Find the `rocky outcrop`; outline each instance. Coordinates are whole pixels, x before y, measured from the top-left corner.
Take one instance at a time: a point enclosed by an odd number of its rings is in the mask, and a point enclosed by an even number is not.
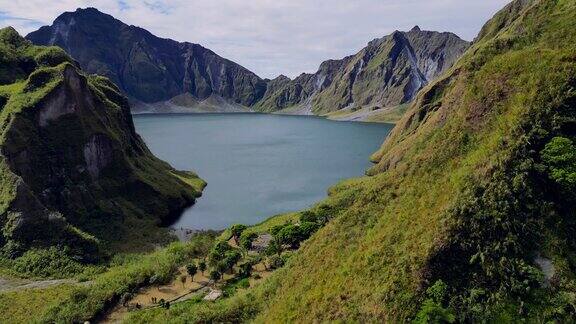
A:
[[[69,247],[82,259],[96,256],[95,249],[102,243],[120,240],[128,230],[138,232],[138,225],[165,223],[183,208],[192,204],[201,191],[202,183],[193,173],[178,171],[152,155],[135,131],[127,99],[121,95],[118,88],[107,79],[93,75],[87,77],[61,49],[32,46],[10,28],[0,30],[0,49],[12,54],[13,64],[1,66],[4,73],[16,75],[28,71],[29,75],[23,79],[4,81],[12,86],[0,87],[1,97],[7,98],[0,115],[0,225],[0,251],[9,256],[17,254],[29,248],[56,245]],[[128,222],[137,228],[127,229]],[[43,60],[48,55],[51,59]]]
[[[166,101],[184,93],[190,94],[201,101],[214,95],[219,96],[231,102],[245,106],[251,106],[261,98],[266,90],[266,83],[255,74],[235,63],[219,56],[213,52],[197,44],[183,43],[157,37],[142,28],[127,25],[116,19],[93,8],[88,8],[64,13],[57,18],[51,26],[44,26],[26,37],[37,45],[58,45],[78,61],[85,71],[106,76],[118,85],[122,91],[137,102],[150,103]]]
[[[256,110],[269,111],[289,110],[302,111],[309,111],[315,114],[325,114],[343,109],[356,110],[367,107],[377,109],[397,106],[411,101],[420,89],[450,68],[470,45],[452,33],[441,33],[421,30],[417,26],[408,32],[398,32],[372,41],[358,53],[340,60],[330,60],[322,63],[316,74],[304,74],[274,91],[267,91],[263,99],[256,106]]]
[[[106,76],[116,83],[133,102],[132,112],[160,113],[165,112],[242,112],[251,111],[325,115],[341,110],[348,114],[366,108],[362,115],[366,115],[410,102],[418,91],[453,65],[470,44],[451,33],[440,33],[420,30],[417,26],[408,32],[398,32],[372,41],[357,54],[338,60],[328,60],[322,63],[315,74],[304,73],[292,80],[283,75],[271,80],[265,79],[197,44],[181,43],[168,39],[158,38],[142,28],[128,25],[92,7],[64,13],[57,18],[51,26],[45,26],[26,36],[34,43],[40,45],[58,45],[67,51],[86,71]]]

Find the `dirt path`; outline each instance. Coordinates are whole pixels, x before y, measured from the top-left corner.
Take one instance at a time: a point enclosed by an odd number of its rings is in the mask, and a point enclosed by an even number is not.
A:
[[[210,281],[206,276],[208,271],[204,274],[198,272],[194,277],[192,281],[185,268],[181,267],[178,273],[173,281],[165,285],[142,288],[129,301],[127,307],[120,304],[116,305],[99,323],[122,323],[130,311],[138,309],[136,305],[141,309],[159,307],[158,302],[162,299],[168,301],[172,304],[184,301],[199,296],[203,296],[209,292],[210,288]],[[262,262],[254,266],[254,274],[258,274],[257,278],[251,277],[249,280],[252,287],[273,273],[267,270]],[[234,275],[224,274],[223,280],[231,279]],[[187,277],[183,284],[181,277]]]
[[[6,292],[10,292],[28,289],[39,289],[57,285],[66,284],[77,284],[79,281],[72,279],[59,279],[43,280],[35,281],[26,279],[6,278],[0,278],[0,293]]]
[[[140,290],[128,303],[129,307],[126,307],[120,304],[114,307],[104,318],[100,323],[121,323],[128,313],[132,309],[137,305],[142,309],[154,307],[158,307],[158,303],[153,303],[153,297],[158,302],[163,299],[172,303],[184,301],[199,295],[205,294],[208,290],[209,279],[205,277],[202,273],[196,273],[193,282],[183,266],[174,280],[168,284],[159,286],[147,287]],[[186,281],[182,284],[181,277],[186,276]]]

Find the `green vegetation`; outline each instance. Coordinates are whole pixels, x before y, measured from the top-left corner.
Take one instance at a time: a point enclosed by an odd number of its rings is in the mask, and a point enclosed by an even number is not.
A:
[[[576,19],[576,2],[572,0],[516,1],[511,3],[486,24],[476,42],[448,74],[425,88],[381,148],[372,158],[375,164],[367,177],[345,181],[330,190],[330,197],[320,205],[330,210],[330,220],[305,242],[298,242],[297,220],[288,223],[282,218],[271,226],[265,222],[268,232],[299,248],[284,265],[263,283],[213,304],[184,302],[162,313],[153,310],[132,314],[131,322],[163,321],[172,322],[283,322],[346,321],[435,322],[571,322],[575,317],[575,218],[573,189],[576,93],[576,35],[572,27]],[[317,206],[312,214],[302,213],[301,223],[313,219]],[[282,257],[276,256],[272,264],[282,265]],[[554,271],[542,266],[543,262],[553,264]]]
[[[214,242],[207,238],[194,253],[181,243],[147,256],[133,256],[101,274],[93,274],[93,285],[73,288],[61,303],[40,309],[39,321],[71,322],[91,319],[121,297],[143,285],[172,279],[178,265],[190,264],[192,259],[207,256],[210,276],[225,293],[225,298],[209,303],[196,298],[162,308],[153,308],[129,314],[128,322],[321,322],[325,321],[450,322],[572,322],[576,316],[576,257],[576,218],[574,189],[576,125],[576,34],[573,27],[576,16],[576,0],[515,1],[488,22],[471,48],[447,75],[423,89],[382,147],[372,158],[375,164],[365,177],[348,180],[330,189],[329,198],[309,210],[275,217],[253,227],[236,226],[226,231]],[[252,266],[261,262],[275,273],[257,285],[250,285]],[[273,239],[263,252],[246,251],[258,234],[270,233]],[[233,237],[239,248],[227,242]],[[54,268],[70,266],[66,262]]]
[[[91,320],[108,310],[120,301],[121,297],[136,292],[140,287],[168,282],[174,279],[180,266],[187,264],[207,253],[214,241],[214,236],[209,234],[201,234],[194,237],[190,243],[174,243],[163,249],[149,254],[139,254],[117,255],[108,267],[97,274],[90,275],[86,284],[70,284],[55,286],[39,290],[28,290],[0,293],[0,310],[4,314],[14,314],[11,320],[15,322],[58,322],[67,323]]]
[[[253,241],[259,236],[256,233],[252,232],[244,232],[240,237],[239,243],[240,247],[246,250],[247,250],[251,249]]]
[[[60,48],[34,46],[20,36],[11,28],[0,29],[0,50],[4,55],[0,60],[0,146],[2,153],[0,160],[0,263],[6,272],[32,277],[64,277],[76,275],[83,271],[83,265],[104,262],[118,251],[146,251],[159,244],[165,244],[172,240],[165,229],[159,229],[158,225],[169,221],[183,208],[193,203],[206,184],[193,173],[176,170],[152,155],[134,129],[127,100],[113,83],[102,77],[84,75],[73,60]]]
[[[61,302],[62,298],[70,295],[76,286],[69,284],[63,284],[40,289],[30,289],[18,291],[4,292],[0,292],[0,312],[2,315],[0,322],[5,323],[23,323],[38,322],[42,317],[44,313]]]
[[[576,189],[576,146],[571,139],[563,137],[555,137],[547,144],[541,154],[543,162],[548,166],[551,178],[563,186],[568,191]]]
[[[239,244],[239,241],[240,237],[245,230],[248,227],[242,224],[234,224],[230,229],[230,230],[232,237],[237,245]]]
[[[417,314],[414,323],[454,323],[456,319],[453,310],[445,308],[446,300],[446,295],[447,285],[439,279],[433,286],[428,288],[426,294],[428,298],[423,302],[421,308]]]
[[[198,270],[198,266],[197,265],[192,263],[187,265],[186,268],[188,275],[192,277],[192,280],[195,274],[196,274]]]

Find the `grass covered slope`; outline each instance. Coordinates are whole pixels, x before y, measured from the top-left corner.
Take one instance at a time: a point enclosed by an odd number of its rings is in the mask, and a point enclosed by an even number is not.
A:
[[[0,99],[0,225],[2,229],[0,244],[4,256],[13,257],[32,247],[44,248],[53,245],[69,247],[72,255],[87,259],[95,257],[97,246],[125,239],[146,240],[145,233],[160,223],[167,221],[183,208],[193,203],[205,184],[193,173],[175,170],[166,163],[153,156],[135,132],[127,101],[114,84],[102,77],[84,75],[69,56],[59,48],[34,46],[20,36],[11,28],[0,29]]]
[[[311,238],[289,265],[258,318],[262,322],[285,320],[363,320],[377,318],[396,321],[411,319],[505,320],[527,318],[535,320],[566,319],[574,316],[574,275],[576,243],[574,239],[574,142],[576,138],[575,115],[576,35],[572,27],[576,18],[576,2],[572,0],[544,1],[514,1],[487,24],[474,45],[447,75],[425,88],[373,160],[377,163],[369,172],[371,177],[348,181],[332,189],[328,202],[340,210],[336,219]]]
[[[576,317],[575,242],[576,164],[576,36],[573,27],[576,17],[576,0],[517,1],[512,2],[488,22],[469,51],[444,77],[423,89],[384,145],[373,157],[375,165],[366,177],[346,181],[330,189],[329,198],[313,209],[312,214],[321,208],[331,211],[331,220],[300,246],[286,264],[259,286],[213,304],[183,302],[166,311],[151,309],[131,316],[128,322],[239,322],[254,321],[259,323],[344,321],[349,322],[456,322],[572,322]]]

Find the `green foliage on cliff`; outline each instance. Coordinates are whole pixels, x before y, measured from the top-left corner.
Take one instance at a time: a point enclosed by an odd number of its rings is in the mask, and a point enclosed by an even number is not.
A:
[[[82,262],[93,262],[111,252],[127,248],[145,250],[153,244],[168,240],[167,231],[158,229],[157,224],[168,222],[183,208],[192,204],[206,184],[193,173],[175,170],[166,163],[153,156],[135,132],[127,100],[113,83],[102,77],[84,75],[67,54],[59,48],[34,46],[18,35],[13,28],[0,29],[0,51],[5,54],[0,61],[0,147],[2,151],[0,158],[0,249],[3,257],[14,258],[32,247],[49,252],[51,247],[69,247],[68,254]]]

